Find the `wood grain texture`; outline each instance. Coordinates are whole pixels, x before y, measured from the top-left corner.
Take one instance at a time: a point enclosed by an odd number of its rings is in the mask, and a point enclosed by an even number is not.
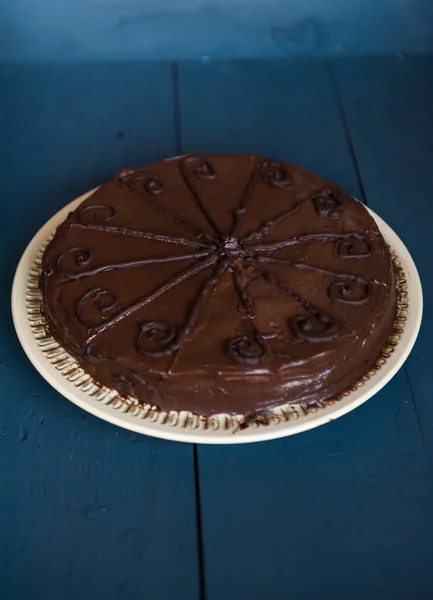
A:
[[[402,371],[379,396],[343,419],[299,436],[255,446],[226,448],[199,448],[205,569],[208,600],[269,597],[276,600],[291,598],[354,600],[387,598],[427,600],[432,592],[430,557],[433,550],[432,486],[405,377]]]
[[[0,576],[2,600],[43,597],[47,600],[134,598],[196,600],[200,597],[193,454],[190,446],[157,441],[125,432],[85,414],[53,391],[30,366],[15,337],[9,313],[11,278],[21,252],[38,226],[68,201],[112,175],[119,167],[132,166],[178,153],[178,149],[206,152],[244,151],[264,154],[301,164],[334,181],[359,198],[361,188],[349,149],[352,144],[368,203],[392,225],[408,245],[420,269],[426,296],[426,312],[420,339],[407,364],[409,380],[403,370],[379,395],[350,415],[319,429],[292,438],[245,447],[197,448],[203,600],[307,598],[326,600],[378,598],[429,600],[433,594],[430,563],[433,550],[433,489],[426,453],[433,458],[433,422],[430,336],[432,329],[430,254],[432,213],[431,192],[433,62],[430,58],[404,59],[360,59],[333,63],[334,79],[326,62],[296,61],[182,64],[176,74],[181,87],[173,100],[169,65],[90,65],[2,67],[0,73],[0,134],[2,229],[0,316]],[[343,129],[341,108],[348,123],[348,132]]]
[[[248,58],[272,58],[284,56],[324,56],[382,54],[432,51],[433,8],[430,0],[406,0],[400,3],[393,0],[353,0],[349,2],[330,0],[240,0],[68,0],[45,0],[37,2],[33,0],[0,0],[0,60],[6,61],[137,60],[183,59],[208,57],[221,59]]]
[[[424,316],[419,338],[406,366],[414,396],[417,410],[432,468],[433,464],[433,381],[432,377],[433,357],[431,340],[433,331],[433,276],[431,262],[433,251],[433,238],[432,234],[433,212],[433,57],[413,57],[402,60],[392,59],[362,60],[356,61],[356,70],[350,61],[335,61],[335,68],[353,142],[367,197],[372,208],[378,211],[400,235],[412,254],[419,270],[424,291]]]
[[[254,153],[285,160],[312,170],[326,179],[337,182],[354,196],[359,196],[360,192],[340,118],[338,102],[331,85],[328,71],[324,62],[305,59],[297,61],[275,60],[269,61],[219,62],[213,64],[181,63],[179,72],[180,90],[181,134],[183,151],[215,153],[234,152]]]
[[[198,448],[204,567],[207,600],[270,597],[274,600],[290,598],[362,600],[366,598],[429,599],[433,592],[429,558],[433,551],[433,490],[431,476],[406,375],[402,370],[383,391],[355,412],[325,427],[291,438],[248,447]],[[360,192],[347,138],[328,63],[273,62],[201,65],[182,64],[179,72],[182,145],[185,150],[218,152],[243,151],[267,155],[301,164],[336,182],[356,196]],[[373,207],[382,213],[380,200]],[[356,60],[347,67],[356,70]]]
[[[2,116],[1,149],[2,177],[0,181],[3,224],[2,231],[0,317],[0,400],[0,595],[3,600],[21,600],[25,598],[104,600],[129,598],[197,600],[199,585],[193,459],[192,446],[163,442],[121,430],[89,416],[60,396],[40,377],[24,355],[15,336],[10,316],[10,285],[20,254],[36,230],[44,221],[73,198],[112,176],[119,169],[176,153],[170,68],[165,64],[151,66],[142,65],[3,68],[1,72],[0,112]]]

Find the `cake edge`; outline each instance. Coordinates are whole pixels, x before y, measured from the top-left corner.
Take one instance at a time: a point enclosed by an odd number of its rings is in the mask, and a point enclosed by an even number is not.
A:
[[[131,397],[123,397],[115,390],[99,384],[53,337],[42,311],[42,295],[39,285],[43,253],[54,235],[54,231],[40,249],[31,267],[27,284],[26,305],[30,326],[39,348],[50,363],[71,383],[78,389],[98,401],[110,406],[114,409],[151,422],[176,427],[206,430],[223,430],[235,433],[247,428],[281,424],[317,412],[342,400],[361,387],[382,368],[393,352],[400,339],[406,320],[409,303],[406,275],[395,250],[385,241],[394,268],[396,291],[396,316],[393,327],[381,352],[367,371],[343,392],[324,400],[307,403],[282,403],[251,415],[223,413],[207,416],[187,411],[162,411],[156,406],[149,404],[143,404]]]

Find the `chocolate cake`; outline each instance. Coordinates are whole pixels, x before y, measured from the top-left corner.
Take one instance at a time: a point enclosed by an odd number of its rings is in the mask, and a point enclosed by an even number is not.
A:
[[[43,294],[43,312],[50,332],[97,382],[165,411],[187,410],[205,416],[221,413],[255,415],[282,404],[296,402],[313,403],[334,397],[352,386],[370,368],[380,354],[393,327],[396,311],[396,293],[392,259],[378,227],[364,206],[336,186],[296,166],[265,158],[241,154],[213,156],[184,155],[134,170],[124,170],[88,197],[59,227],[44,253],[40,283]]]

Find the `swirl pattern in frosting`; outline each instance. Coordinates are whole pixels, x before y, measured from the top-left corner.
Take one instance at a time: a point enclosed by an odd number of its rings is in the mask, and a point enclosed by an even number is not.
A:
[[[107,289],[97,287],[92,288],[79,299],[75,305],[75,313],[79,321],[90,328],[100,325],[103,321],[109,317],[113,310],[117,308],[118,304],[118,300],[117,296],[114,292]]]
[[[281,161],[249,155],[215,156],[185,155],[135,170],[125,170],[82,203],[59,228],[43,257],[41,281],[44,315],[54,336],[98,382],[166,411],[179,410],[204,414],[253,414],[279,404],[322,401],[341,393],[369,368],[382,349],[393,326],[396,302],[393,271],[388,249],[371,215],[363,206],[335,186],[310,173]]]
[[[142,191],[146,194],[153,196],[159,196],[164,190],[164,186],[161,180],[152,174],[143,171],[123,170],[118,176],[118,180],[121,186],[137,190],[140,192]]]
[[[284,164],[278,161],[272,160],[264,160],[261,165],[260,168],[262,178],[264,181],[272,186],[279,187],[283,188],[290,187],[292,183],[292,179],[289,172]]]
[[[176,328],[174,326],[167,323],[159,322],[149,322],[141,325],[136,343],[137,349],[140,353],[148,356],[161,357],[170,354],[174,351],[173,343],[176,338],[177,332]]]
[[[364,258],[372,255],[372,245],[366,237],[362,235],[358,235],[343,239],[337,244],[337,249],[338,255],[344,258]]]
[[[79,215],[81,223],[85,225],[103,224],[108,222],[112,220],[116,213],[116,209],[112,206],[108,205],[86,205],[79,211]]]
[[[314,343],[326,342],[330,342],[336,339],[341,333],[341,327],[333,317],[324,311],[320,311],[312,314],[302,315],[296,315],[290,319],[290,326],[294,335],[301,340]]]
[[[344,204],[341,198],[341,194],[337,191],[332,189],[324,189],[314,196],[313,201],[317,214],[323,217],[338,220],[343,212]]]
[[[62,277],[72,279],[91,263],[93,257],[91,251],[86,248],[73,247],[66,252],[61,254],[57,260],[56,269],[57,267],[57,273]]]
[[[343,278],[335,280],[328,288],[328,294],[331,299],[345,304],[354,305],[358,305],[363,304],[369,301],[371,297],[371,285],[364,279],[360,278],[354,279]]]
[[[190,173],[195,179],[200,180],[206,180],[211,181],[216,179],[216,173],[212,165],[204,158],[200,156],[189,156],[183,160],[182,165],[182,169],[184,173]]]
[[[241,336],[227,341],[227,354],[237,362],[248,365],[258,365],[265,355],[265,348],[261,342],[256,338],[249,336]]]

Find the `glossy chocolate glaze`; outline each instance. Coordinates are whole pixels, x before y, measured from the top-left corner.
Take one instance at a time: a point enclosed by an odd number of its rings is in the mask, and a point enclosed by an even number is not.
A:
[[[301,168],[274,160],[248,155],[195,156],[184,155],[135,170],[125,170],[87,199],[58,228],[43,257],[41,282],[44,312],[52,335],[98,382],[164,410],[188,410],[205,415],[220,413],[255,414],[282,403],[323,401],[344,391],[366,372],[378,357],[393,327],[396,311],[395,283],[391,257],[376,224],[363,205],[334,185]]]

